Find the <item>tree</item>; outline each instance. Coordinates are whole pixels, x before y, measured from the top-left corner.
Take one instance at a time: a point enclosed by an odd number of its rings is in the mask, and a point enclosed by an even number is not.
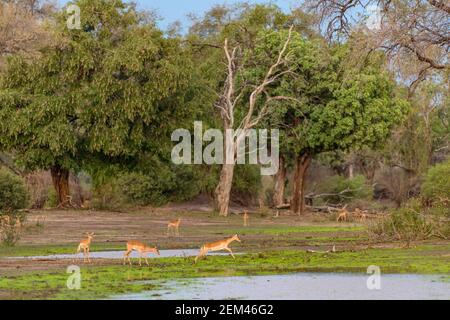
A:
[[[345,151],[367,147],[373,148],[383,143],[390,134],[393,127],[401,121],[408,110],[407,101],[395,97],[395,83],[390,74],[383,70],[384,63],[382,54],[372,57],[363,68],[352,67],[345,61],[348,57],[350,44],[335,46],[328,49],[322,43],[299,38],[292,43],[290,65],[291,72],[283,78],[274,90],[280,94],[290,92],[295,101],[288,104],[280,102],[281,106],[276,109],[276,118],[279,122],[279,127],[285,140],[281,152],[287,155],[294,155],[293,197],[290,210],[300,215],[305,209],[304,193],[306,173],[313,157],[324,152]]]
[[[412,95],[418,83],[428,78],[437,72],[448,71],[450,67],[448,56],[450,40],[448,29],[450,6],[446,0],[420,0],[416,1],[406,0],[368,0],[364,1],[356,0],[307,0],[306,5],[310,11],[318,15],[321,19],[321,25],[330,39],[338,37],[358,37],[359,45],[363,54],[367,54],[377,49],[382,49],[387,53],[393,65],[402,70],[402,64],[407,60],[407,73],[415,72],[415,79],[407,79],[410,85]],[[361,33],[355,33],[356,29],[364,31]],[[410,64],[415,65],[413,69]]]
[[[267,68],[262,77],[255,82],[242,81],[240,71],[245,70],[245,65],[248,61],[241,62],[239,56],[240,49],[239,45],[229,49],[228,39],[225,40],[224,49],[226,58],[227,70],[227,76],[223,90],[216,107],[219,107],[224,131],[232,129],[236,132],[233,136],[225,135],[224,154],[226,159],[222,167],[218,186],[215,191],[216,199],[216,207],[221,215],[228,216],[228,210],[237,151],[239,142],[243,140],[248,133],[248,131],[258,125],[261,120],[268,115],[270,104],[276,100],[287,99],[287,97],[266,95],[266,88],[272,84],[288,70],[284,68],[289,51],[288,50],[292,32],[292,26],[289,31],[277,33],[278,41],[278,55],[272,64]],[[268,31],[266,36],[263,31],[260,39],[257,42],[255,52],[264,50],[259,46],[264,45],[264,41],[274,37]],[[236,120],[237,107],[243,108],[239,111],[243,114],[241,121]],[[248,52],[246,59],[254,62],[255,57],[252,52]],[[230,154],[233,156],[232,163],[229,163],[228,158]],[[241,98],[248,97],[243,104]],[[254,88],[247,92],[250,88]],[[263,44],[259,43],[260,40]]]
[[[183,108],[188,90],[191,66],[188,53],[183,49],[178,39],[167,37],[136,10],[135,6],[121,1],[81,0],[75,2],[83,13],[81,30],[67,30],[66,25],[67,15],[62,11],[57,17],[53,36],[55,40],[42,51],[41,57],[30,62],[22,56],[9,57],[7,72],[2,77],[0,83],[0,145],[3,149],[16,151],[18,163],[29,169],[50,169],[57,194],[59,206],[63,207],[69,204],[69,172],[96,161],[130,161],[144,150],[148,151],[161,148],[164,140],[170,142],[170,133],[179,126],[180,120],[189,118],[190,108]]]
[[[253,120],[245,122],[248,128],[255,127],[267,114],[253,123],[258,117],[258,113],[266,101],[271,105],[280,98],[266,96],[262,87],[273,86],[272,82],[261,87],[263,80],[275,62],[279,68],[285,64],[285,56],[278,64],[276,62],[283,46],[280,35],[286,33],[287,26],[293,26],[292,32],[300,32],[311,37],[316,36],[316,32],[311,28],[314,18],[298,9],[287,14],[274,5],[255,5],[242,4],[232,7],[218,6],[209,11],[203,18],[195,20],[187,40],[196,49],[199,68],[203,71],[206,92],[220,93],[215,103],[220,113],[221,122],[224,129],[229,128],[237,129],[242,120],[251,118],[246,117],[251,109],[251,116]],[[228,210],[229,196],[233,177],[234,165],[222,166],[221,181],[215,191],[215,202],[217,210],[222,214],[226,214]],[[228,123],[229,109],[235,111],[233,126]],[[269,30],[278,31],[264,40],[261,34]],[[223,51],[226,38],[229,59],[224,58]],[[235,101],[230,101],[227,94],[232,92],[231,97],[240,98]],[[274,41],[270,49],[268,41],[269,37]],[[259,87],[252,99],[252,91]],[[222,67],[225,59],[226,70]],[[271,72],[280,72],[275,68]],[[259,46],[259,53],[254,49]],[[235,78],[230,82],[230,75]],[[233,67],[230,74],[230,64]],[[214,123],[214,116],[210,122]],[[265,52],[262,48],[269,49]],[[269,78],[276,75],[272,74]]]

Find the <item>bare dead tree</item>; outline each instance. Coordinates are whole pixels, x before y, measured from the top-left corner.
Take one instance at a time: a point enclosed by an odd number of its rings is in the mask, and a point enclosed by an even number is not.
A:
[[[279,96],[269,96],[266,91],[266,88],[282,76],[292,71],[286,67],[286,59],[288,55],[288,48],[291,41],[293,26],[289,30],[287,38],[277,57],[275,62],[270,66],[262,79],[259,83],[253,86],[247,102],[243,104],[241,100],[248,90],[251,84],[238,82],[239,71],[243,68],[241,56],[241,48],[239,44],[231,48],[228,39],[225,40],[223,49],[226,57],[227,77],[222,91],[216,104],[216,108],[220,109],[220,114],[223,124],[223,130],[234,129],[234,136],[225,135],[225,143],[224,154],[227,161],[222,166],[219,183],[215,191],[215,205],[220,215],[228,215],[230,197],[236,157],[235,157],[239,142],[247,135],[249,130],[256,126],[262,119],[268,115],[271,103],[278,100],[290,99],[289,97]],[[236,110],[240,105],[245,105],[244,115],[241,121],[237,123],[235,118]],[[263,99],[261,107],[257,104]],[[233,159],[228,159],[231,154]]]
[[[336,0],[307,0],[306,5],[309,11],[318,15],[321,21],[320,25],[330,40],[339,36],[350,37],[354,35],[354,31],[362,31],[367,39],[365,53],[371,53],[376,49],[384,49],[391,59],[392,64],[397,66],[405,61],[417,61],[417,66],[412,70],[415,74],[414,79],[409,79],[410,85],[410,95],[412,95],[419,84],[433,73],[449,69],[450,29],[450,3],[446,0]],[[365,22],[370,14],[378,20],[378,26],[368,27]],[[375,9],[376,13],[369,11]]]

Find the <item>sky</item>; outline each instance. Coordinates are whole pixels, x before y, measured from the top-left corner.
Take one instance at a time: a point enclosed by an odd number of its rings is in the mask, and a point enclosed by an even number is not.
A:
[[[238,0],[133,0],[138,3],[139,8],[148,10],[155,9],[156,11],[163,19],[159,24],[161,28],[165,28],[176,21],[180,21],[185,28],[189,23],[188,14],[193,13],[200,16],[210,8],[217,4],[232,4],[242,2]],[[299,0],[248,0],[249,3],[266,3],[270,2],[276,4],[284,10],[287,10],[299,3]],[[63,5],[68,1],[66,0],[59,0],[59,4]]]

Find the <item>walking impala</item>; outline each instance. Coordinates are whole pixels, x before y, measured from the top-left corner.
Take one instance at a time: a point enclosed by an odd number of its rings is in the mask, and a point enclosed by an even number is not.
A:
[[[231,253],[232,256],[235,260],[235,256],[234,256],[232,251],[229,247],[230,244],[234,241],[235,241],[241,242],[241,240],[239,239],[237,234],[232,237],[224,240],[217,241],[212,243],[208,243],[204,245],[201,247],[199,255],[195,258],[195,263],[196,263],[198,259],[204,256],[210,251],[215,251],[226,250]]]
[[[132,264],[129,256],[133,250],[138,252],[139,254],[139,265],[142,266],[141,261],[142,256],[144,256],[147,266],[149,265],[148,260],[147,254],[152,253],[159,256],[160,255],[159,250],[155,247],[150,247],[139,241],[128,241],[127,244],[127,250],[124,255],[123,260],[123,264],[125,264],[127,259],[131,267]]]
[[[87,237],[87,238],[80,241],[77,251],[77,255],[82,249],[84,251],[84,255],[83,253],[84,258],[84,262],[86,262],[86,258],[89,263],[91,262],[89,257],[90,249],[91,242],[95,235],[94,233],[86,233]]]
[[[172,234],[179,235],[179,227],[181,220],[179,217],[177,220],[173,220],[169,221],[167,231],[167,235],[170,235],[170,231],[172,230]]]

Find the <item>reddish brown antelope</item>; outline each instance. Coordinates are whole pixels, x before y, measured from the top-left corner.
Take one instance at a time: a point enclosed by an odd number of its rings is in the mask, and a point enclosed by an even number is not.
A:
[[[87,237],[87,238],[80,241],[77,251],[77,255],[82,249],[84,252],[83,257],[84,255],[84,262],[86,262],[86,258],[89,263],[91,262],[89,257],[90,249],[91,242],[95,235],[94,233],[86,233]]]
[[[234,256],[232,251],[229,247],[230,244],[234,241],[242,242],[241,241],[240,239],[239,239],[237,234],[227,239],[214,242],[205,244],[201,247],[199,255],[195,258],[195,264],[199,258],[203,257],[210,251],[214,251],[227,250],[232,256],[235,260],[235,256]]]
[[[127,259],[128,261],[130,266],[132,265],[131,260],[129,256],[133,250],[138,252],[139,254],[139,265],[142,266],[141,262],[141,258],[144,256],[147,266],[149,265],[148,260],[147,254],[152,253],[159,256],[160,255],[159,250],[155,247],[150,247],[139,241],[128,241],[127,244],[127,250],[124,255],[123,260],[123,264],[125,264]]]
[[[170,235],[171,233],[178,236],[179,234],[179,228],[181,220],[179,217],[178,219],[169,221],[167,229],[167,235]]]

